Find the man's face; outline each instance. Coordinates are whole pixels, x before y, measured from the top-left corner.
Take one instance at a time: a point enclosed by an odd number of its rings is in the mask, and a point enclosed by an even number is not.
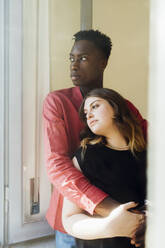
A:
[[[81,40],[76,42],[75,42],[72,48],[70,55],[70,74],[72,81],[75,86],[94,88],[99,87],[103,77],[103,72],[105,68],[107,61],[104,57],[102,53],[92,42],[85,40]]]

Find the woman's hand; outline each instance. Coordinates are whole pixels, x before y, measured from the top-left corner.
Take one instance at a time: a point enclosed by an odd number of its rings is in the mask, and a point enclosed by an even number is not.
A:
[[[122,204],[118,207],[113,210],[107,218],[106,216],[107,223],[107,227],[111,237],[115,237],[117,236],[124,237],[128,237],[132,238],[134,234],[136,229],[138,228],[139,224],[143,218],[143,214],[139,214],[129,211],[129,209],[134,208],[138,205],[137,203],[133,202],[127,202],[129,203]]]

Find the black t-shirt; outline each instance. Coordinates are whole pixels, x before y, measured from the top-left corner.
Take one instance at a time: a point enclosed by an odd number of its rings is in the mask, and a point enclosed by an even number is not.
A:
[[[131,201],[139,202],[142,206],[146,197],[146,151],[138,153],[134,156],[130,150],[114,150],[110,148],[100,144],[95,145],[87,145],[87,149],[84,151],[81,147],[76,151],[75,156],[77,159],[81,169],[83,173],[93,185],[94,185],[110,195],[110,197],[116,200],[121,203],[125,203]],[[130,244],[130,239],[125,237],[118,237],[114,238],[94,240],[77,240],[77,248],[90,248],[94,247],[101,248],[135,248],[135,246]]]
[[[115,150],[108,147],[100,144],[94,145],[88,145],[84,155],[81,147],[76,151],[75,155],[77,159],[81,169],[83,173],[89,180],[92,184],[98,187],[111,196],[114,199],[121,203],[125,203],[131,201],[138,202],[142,204],[146,196],[146,151],[141,152],[135,154],[134,156],[130,150]]]

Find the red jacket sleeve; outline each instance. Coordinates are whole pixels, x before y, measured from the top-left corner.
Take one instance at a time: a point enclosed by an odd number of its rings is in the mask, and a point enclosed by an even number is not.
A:
[[[129,108],[135,115],[139,120],[142,128],[145,140],[147,140],[147,121],[144,119],[143,118],[140,113],[137,109],[130,101],[126,100]]]
[[[43,109],[44,133],[44,140],[46,163],[46,167],[48,176],[50,181],[58,190],[62,194],[70,200],[74,202],[81,208],[92,214],[97,204],[98,204],[108,195],[99,189],[89,183],[85,176],[74,167],[71,160],[69,156],[69,146],[68,141],[65,124],[61,112],[62,111],[59,101],[52,101],[48,94],[44,102]]]

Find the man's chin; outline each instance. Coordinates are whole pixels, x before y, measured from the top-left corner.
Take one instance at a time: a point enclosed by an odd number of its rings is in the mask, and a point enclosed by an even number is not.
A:
[[[78,81],[77,81],[72,81],[73,85],[75,86],[79,86],[80,87],[84,85],[80,82]]]

